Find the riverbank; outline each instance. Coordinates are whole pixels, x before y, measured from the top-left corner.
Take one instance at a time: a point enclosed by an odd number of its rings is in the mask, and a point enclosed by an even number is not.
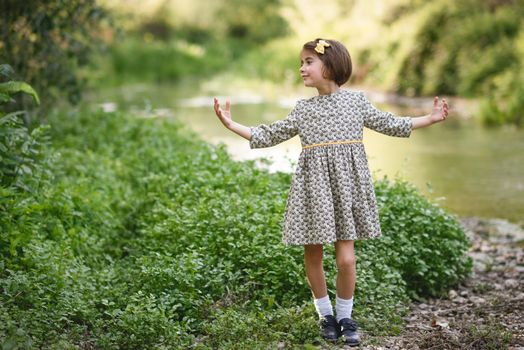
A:
[[[493,219],[482,219],[471,217],[459,220],[471,243],[469,254],[473,259],[474,267],[472,274],[455,289],[450,290],[446,298],[422,300],[411,304],[409,314],[403,318],[407,324],[399,336],[378,338],[363,336],[365,346],[360,347],[366,350],[437,349],[441,350],[456,349],[470,350],[499,349],[524,350],[524,271],[524,229],[505,220]]]

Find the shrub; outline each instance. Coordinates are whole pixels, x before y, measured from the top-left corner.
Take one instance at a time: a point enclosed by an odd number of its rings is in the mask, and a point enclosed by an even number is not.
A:
[[[21,200],[18,195],[25,196],[24,192],[30,192],[34,193],[38,191],[43,181],[51,177],[48,167],[49,158],[45,151],[48,140],[46,134],[46,128],[42,126],[34,129],[30,132],[23,123],[22,117],[27,112],[23,110],[7,113],[5,109],[8,104],[15,102],[14,96],[24,93],[31,95],[36,103],[39,103],[39,97],[32,87],[24,82],[10,80],[15,73],[9,65],[3,64],[0,68],[0,192],[0,207],[2,211],[0,215],[1,226],[6,230],[0,239],[0,254],[7,256],[16,256],[19,242],[27,240],[32,235],[31,230],[24,230],[28,225],[23,224],[31,219],[25,217],[26,212],[20,208],[24,206]],[[21,221],[22,225],[13,225],[10,215],[23,218]]]
[[[399,179],[393,182],[385,178],[375,183],[380,210],[381,224],[386,234],[382,239],[374,242],[371,254],[384,257],[386,265],[399,271],[411,297],[418,297],[440,296],[465,277],[470,272],[472,265],[471,260],[467,255],[469,244],[466,236],[454,216],[437,206],[431,203],[421,195],[413,185]]]
[[[16,343],[20,346],[30,341],[34,347],[149,348],[242,348],[268,348],[283,343],[291,346],[313,342],[317,335],[310,293],[304,276],[302,248],[281,245],[281,223],[291,174],[272,174],[257,167],[254,161],[234,162],[222,146],[210,146],[192,135],[185,137],[179,123],[84,110],[73,117],[62,114],[50,115],[52,144],[45,151],[57,156],[53,171],[55,178],[37,191],[21,196],[14,194],[0,216],[0,221],[9,238],[32,232],[18,247],[17,255],[3,255],[0,283],[0,336],[5,346]],[[452,217],[426,200],[406,183],[384,180],[377,182],[377,192],[383,220],[384,238],[358,243],[358,276],[355,315],[372,334],[399,332],[403,307],[408,295],[435,295],[454,284],[465,274],[469,266],[464,256],[465,238]],[[333,291],[335,272],[333,247],[326,248],[326,271],[329,289]],[[440,252],[439,257],[427,255],[428,250]]]

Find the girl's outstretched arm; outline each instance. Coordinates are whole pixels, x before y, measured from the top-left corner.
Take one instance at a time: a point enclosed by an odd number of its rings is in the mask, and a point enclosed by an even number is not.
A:
[[[433,109],[431,114],[419,117],[412,118],[412,129],[423,128],[439,122],[443,121],[447,118],[448,114],[448,105],[445,99],[441,100],[443,101],[441,106],[439,106],[439,100],[438,96],[435,96],[434,101]]]
[[[229,100],[226,100],[225,110],[221,109],[217,98],[214,98],[214,109],[216,114],[222,123],[225,127],[248,140],[251,140],[251,132],[250,128],[243,125],[232,120],[230,110],[230,104]]]

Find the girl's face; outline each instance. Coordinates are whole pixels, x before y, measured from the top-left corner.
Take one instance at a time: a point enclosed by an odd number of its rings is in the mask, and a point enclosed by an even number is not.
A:
[[[301,61],[300,74],[304,81],[304,85],[308,87],[314,87],[318,88],[329,81],[324,76],[324,67],[323,63],[320,59],[314,52],[307,50],[302,50],[300,57]]]

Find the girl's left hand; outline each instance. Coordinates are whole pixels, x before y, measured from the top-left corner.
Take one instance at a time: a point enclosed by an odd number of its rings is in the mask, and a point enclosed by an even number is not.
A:
[[[442,104],[443,105],[439,106],[439,100],[438,96],[435,96],[434,101],[433,109],[431,115],[430,114],[430,119],[432,123],[435,123],[443,121],[447,118],[448,114],[448,105],[445,99],[442,100]]]

